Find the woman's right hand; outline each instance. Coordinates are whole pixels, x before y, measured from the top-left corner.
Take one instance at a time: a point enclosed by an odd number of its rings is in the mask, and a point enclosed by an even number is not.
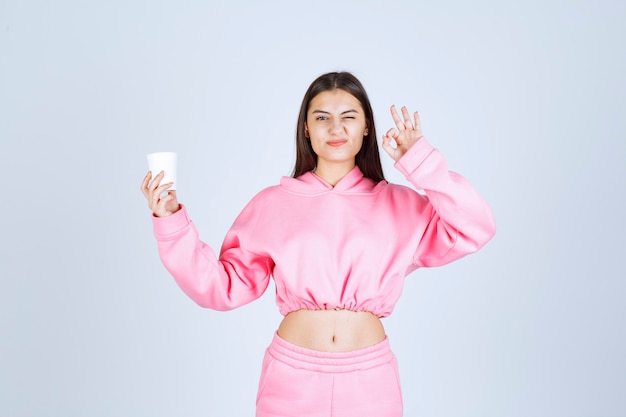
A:
[[[169,191],[166,196],[161,197],[161,194],[167,190],[173,183],[166,183],[161,185],[160,183],[164,176],[163,170],[152,179],[152,174],[149,170],[147,174],[144,178],[140,188],[148,202],[148,206],[155,216],[160,217],[168,216],[178,211],[180,208],[176,195],[176,191],[174,190]]]

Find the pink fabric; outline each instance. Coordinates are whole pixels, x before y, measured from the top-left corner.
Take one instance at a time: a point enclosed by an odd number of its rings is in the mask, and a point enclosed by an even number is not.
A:
[[[350,352],[321,352],[300,347],[287,342],[276,335],[266,351],[257,399],[257,417],[286,417],[290,416],[307,417],[402,417],[402,399],[395,355],[391,351],[387,339],[373,346]]]
[[[380,317],[389,316],[402,291],[405,276],[417,268],[443,265],[478,250],[495,234],[495,225],[491,209],[466,179],[448,169],[443,156],[422,138],[394,165],[419,192],[406,186],[371,181],[356,167],[333,187],[311,172],[296,178],[284,177],[278,185],[267,188],[256,195],[239,215],[225,237],[219,256],[201,240],[184,207],[178,212],[165,218],[152,217],[161,260],[185,293],[201,306],[221,310],[235,308],[262,296],[272,276],[276,284],[276,301],[282,315],[301,309],[342,309],[371,312]]]

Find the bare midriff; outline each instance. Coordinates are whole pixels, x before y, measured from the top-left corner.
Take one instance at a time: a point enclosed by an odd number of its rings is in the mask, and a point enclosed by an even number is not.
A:
[[[384,340],[386,336],[381,320],[374,314],[362,311],[358,312],[340,309],[332,310],[297,310],[286,315],[278,328],[278,336],[290,343],[313,350],[332,352],[343,352],[356,350],[374,345]]]

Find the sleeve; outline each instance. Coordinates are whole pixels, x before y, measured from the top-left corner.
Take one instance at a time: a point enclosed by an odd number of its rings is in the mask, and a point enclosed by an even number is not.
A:
[[[414,267],[427,267],[443,265],[478,250],[486,244],[495,234],[495,220],[491,209],[487,202],[481,197],[467,180],[457,173],[448,170],[447,164],[441,153],[427,142],[426,138],[422,136],[394,165],[407,179],[416,188],[425,192],[429,207],[427,211],[429,218],[413,258]]]
[[[254,220],[250,203],[235,221],[225,238],[218,259],[212,248],[200,240],[198,233],[184,206],[176,213],[163,218],[153,217],[154,233],[157,241],[159,254],[163,264],[183,291],[187,295],[200,306],[217,310],[230,310],[250,302],[260,297],[267,289],[274,262],[268,257],[253,253],[245,249],[245,240],[253,236]]]

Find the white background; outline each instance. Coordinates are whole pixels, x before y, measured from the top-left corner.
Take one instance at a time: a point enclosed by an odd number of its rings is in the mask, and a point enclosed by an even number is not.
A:
[[[294,133],[300,100],[312,79],[329,70],[349,70],[362,80],[373,103],[379,134],[393,125],[387,109],[392,103],[420,111],[424,133],[447,157],[450,168],[465,175],[493,206],[498,226],[497,236],[480,252],[445,267],[419,270],[406,279],[405,291],[393,315],[384,321],[400,364],[407,417],[626,416],[625,253],[626,105],[626,3],[617,1],[312,1],[308,2],[146,1],[58,1],[0,0],[0,416],[252,416],[262,354],[280,320],[271,288],[260,300],[232,312],[204,311],[184,296],[159,262],[148,209],[138,187],[147,169],[145,154],[159,149],[179,152],[179,199],[186,204],[204,240],[216,248],[240,209],[256,192],[290,174],[294,160]],[[393,182],[405,183],[383,153],[386,177]]]

